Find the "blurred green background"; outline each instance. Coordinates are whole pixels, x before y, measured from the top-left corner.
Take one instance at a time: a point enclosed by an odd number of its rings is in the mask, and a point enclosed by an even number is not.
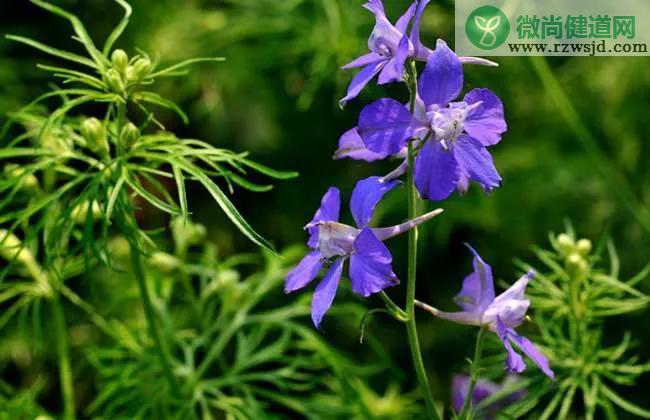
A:
[[[418,299],[451,309],[450,300],[470,266],[470,258],[462,242],[470,242],[492,266],[498,278],[512,283],[518,274],[512,260],[518,258],[533,262],[532,246],[546,246],[549,231],[561,232],[569,219],[580,236],[596,241],[609,235],[615,241],[621,258],[622,278],[630,277],[650,261],[650,124],[650,58],[604,57],[537,59],[513,57],[498,59],[500,68],[466,67],[466,88],[489,87],[503,99],[510,129],[493,153],[505,184],[489,196],[474,185],[464,197],[456,196],[441,204],[446,213],[421,229]],[[197,66],[188,76],[158,84],[159,92],[177,102],[190,113],[191,123],[187,127],[171,113],[160,116],[167,128],[181,136],[199,138],[236,151],[250,151],[255,160],[276,168],[300,171],[299,179],[278,183],[273,191],[263,194],[236,191],[233,201],[256,229],[280,248],[306,241],[302,226],[310,219],[326,188],[336,184],[347,198],[357,180],[367,176],[387,173],[394,162],[369,163],[331,160],[339,135],[354,125],[361,106],[386,94],[405,99],[405,88],[371,86],[343,111],[336,106],[353,74],[339,67],[366,51],[367,38],[375,21],[361,6],[363,0],[136,0],[131,25],[117,46],[134,55],[133,44],[167,62],[198,56],[226,56],[226,63]],[[34,65],[52,60],[28,48],[0,40],[0,114],[13,111],[47,90],[48,79]],[[465,368],[464,358],[470,354],[474,331],[422,317],[420,328],[424,356],[432,376],[432,386],[445,395],[452,373]],[[19,33],[64,48],[75,48],[67,23],[21,0],[4,1],[0,24],[3,33]],[[207,225],[211,236],[224,255],[253,249],[199,188],[188,192],[196,220]],[[94,39],[102,40],[119,18],[122,11],[110,0],[56,1],[84,19]],[[424,15],[422,38],[430,46],[440,37],[453,44],[453,1],[433,1]],[[632,331],[644,359],[650,358],[650,334],[643,314],[618,319],[610,328],[612,342],[619,340],[624,328]],[[383,335],[388,351],[410,373],[402,327],[389,322],[373,321],[369,332]],[[374,223],[387,224],[405,219],[404,190],[392,193],[381,205]],[[396,262],[396,272],[405,278],[405,237],[389,242]],[[405,0],[385,0],[388,13],[393,18],[410,3]],[[647,378],[632,391],[626,393],[641,402],[650,384]],[[324,334],[336,335],[337,326],[325,319]],[[358,351],[357,336],[349,336],[348,348]],[[404,290],[396,289],[390,294],[400,301]],[[153,220],[151,227],[163,225],[165,220]],[[278,298],[278,307],[293,296]],[[640,289],[647,293],[650,287],[647,281]],[[380,305],[380,300],[370,299],[369,305]]]

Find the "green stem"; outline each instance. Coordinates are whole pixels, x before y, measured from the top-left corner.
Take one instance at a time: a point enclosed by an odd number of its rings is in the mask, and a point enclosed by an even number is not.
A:
[[[406,306],[405,310],[408,320],[406,324],[409,346],[420,389],[424,399],[428,419],[441,419],[436,409],[422,357],[417,331],[415,315],[415,302],[417,259],[417,248],[418,230],[416,226],[408,232],[408,260]],[[408,163],[407,178],[408,212],[409,219],[417,218],[417,194],[414,182],[414,167],[415,153],[412,140],[408,142]],[[408,73],[407,84],[410,94],[409,109],[414,114],[417,91],[417,71],[414,60],[410,60],[407,69]]]
[[[409,230],[408,245],[408,265],[407,282],[406,313],[408,317],[407,330],[409,345],[414,366],[421,391],[423,395],[429,419],[436,419],[440,418],[435,407],[421,353],[417,330],[414,307],[416,284],[417,252],[417,239],[418,235],[417,228]],[[416,204],[416,194],[413,179],[413,165],[414,157],[412,151],[412,143],[409,141],[408,150],[409,162],[407,188],[408,192],[409,219],[417,217]]]
[[[179,389],[172,368],[172,359],[166,343],[163,339],[162,334],[156,322],[155,316],[148,287],[142,265],[140,252],[137,246],[131,237],[130,242],[132,263],[134,274],[137,280],[151,337],[153,338],[155,346],[172,393],[174,395],[178,395]]]
[[[142,264],[140,251],[137,245],[137,240],[132,233],[129,235],[130,228],[125,224],[123,231],[129,242],[133,271],[137,281],[141,297],[150,334],[152,338],[171,391],[172,395],[179,396],[179,388],[172,367],[173,365],[171,353],[156,321],[155,313],[151,301],[151,297]],[[124,95],[124,102],[117,102],[117,118],[116,122],[117,136],[117,156],[119,156],[124,152],[122,149],[122,136],[127,120],[127,109],[128,95]],[[137,229],[137,223],[133,214],[132,222],[135,229]]]
[[[58,294],[54,294],[50,300],[52,308],[52,315],[55,326],[56,344],[57,348],[59,373],[64,412],[62,417],[66,420],[71,420],[75,419],[75,413],[74,390],[72,378],[72,374],[67,337],[67,331],[63,309]]]
[[[382,290],[379,294],[381,298],[384,302],[389,313],[397,320],[401,322],[406,322],[409,320],[408,316],[405,311],[401,308]]]
[[[470,380],[467,392],[463,406],[459,415],[459,419],[464,420],[469,420],[470,418],[472,396],[479,376],[483,344],[486,330],[484,328],[480,328],[477,335],[474,356],[471,366]]]
[[[123,133],[126,122],[127,107],[126,102],[129,98],[125,98],[125,103],[118,102],[117,107],[117,119],[116,123],[117,127],[117,138],[116,145],[117,151],[116,155],[121,156],[124,152],[122,145],[123,145],[122,138]]]

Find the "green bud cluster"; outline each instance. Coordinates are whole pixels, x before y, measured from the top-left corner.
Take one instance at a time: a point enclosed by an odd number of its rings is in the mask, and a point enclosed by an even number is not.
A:
[[[150,72],[152,67],[151,62],[148,58],[141,57],[136,59],[134,63],[126,69],[126,78],[129,83],[135,83],[140,81],[144,79],[148,76]]]
[[[81,225],[85,224],[87,220],[88,216],[89,205],[88,201],[75,206],[71,213],[71,217],[77,225]],[[97,201],[93,201],[90,205],[91,211],[91,216],[93,221],[97,220],[101,217],[102,211],[100,206]]]
[[[105,72],[105,80],[108,85],[110,90],[121,95],[125,95],[129,86],[140,82],[145,79],[151,73],[152,65],[150,59],[143,57],[138,57],[130,60],[125,51],[118,49],[111,54],[111,61],[112,67]]]
[[[589,269],[589,264],[587,259],[592,249],[592,242],[588,239],[580,239],[576,241],[573,237],[565,233],[556,236],[556,249],[564,258],[565,263],[568,268],[574,271],[586,273]]]

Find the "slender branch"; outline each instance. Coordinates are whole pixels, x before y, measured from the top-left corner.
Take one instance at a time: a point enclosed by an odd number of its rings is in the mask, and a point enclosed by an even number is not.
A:
[[[67,337],[67,331],[64,314],[60,299],[58,295],[53,295],[50,301],[53,319],[55,326],[55,331],[58,361],[59,373],[64,412],[62,417],[66,420],[75,420],[75,411],[74,390],[72,378],[72,374]]]
[[[470,415],[472,398],[479,375],[483,344],[486,330],[484,328],[480,328],[477,336],[475,348],[474,358],[471,365],[471,369],[470,380],[466,396],[461,411],[459,415],[459,419],[464,420],[472,419]]]
[[[417,258],[417,249],[418,229],[415,227],[409,231],[408,242],[408,262],[406,308],[406,313],[408,317],[407,332],[410,350],[419,385],[425,402],[428,419],[439,419],[440,417],[436,409],[422,357],[417,332],[415,313],[415,301]],[[414,161],[415,157],[413,141],[408,142],[408,159],[407,182],[408,206],[409,219],[417,218],[417,194],[414,183]],[[408,84],[410,95],[410,112],[414,113],[417,90],[417,72],[414,61],[410,60],[408,66]]]
[[[389,314],[397,320],[401,322],[408,322],[409,318],[405,311],[401,308],[383,291],[378,294],[384,302],[387,308]]]

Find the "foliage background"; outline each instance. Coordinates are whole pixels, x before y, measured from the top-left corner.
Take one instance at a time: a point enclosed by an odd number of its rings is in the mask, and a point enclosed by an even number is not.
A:
[[[579,236],[595,239],[612,236],[621,257],[622,278],[631,277],[650,261],[650,152],[648,116],[650,104],[650,58],[600,57],[535,60],[518,57],[499,59],[500,69],[469,67],[466,73],[467,87],[490,87],[504,100],[510,130],[493,154],[504,179],[504,187],[488,197],[474,186],[465,197],[454,197],[444,204],[445,214],[421,230],[418,298],[446,309],[471,261],[461,242],[471,242],[493,266],[498,278],[511,283],[517,274],[513,258],[533,261],[532,245],[546,246],[548,231],[562,231],[565,219],[571,220]],[[248,149],[257,160],[275,168],[300,171],[298,180],[278,183],[273,191],[262,194],[237,191],[233,200],[252,225],[280,248],[305,241],[301,225],[310,218],[323,192],[331,185],[339,185],[345,197],[359,178],[389,171],[391,163],[370,164],[330,160],[340,134],[353,125],[359,110],[365,103],[386,93],[384,88],[372,87],[343,111],[336,105],[352,75],[338,68],[365,50],[366,38],[375,20],[360,7],[362,0],[136,0],[131,25],[117,47],[135,45],[171,61],[197,56],[225,55],[226,63],[200,66],[184,78],[162,83],[160,92],[188,110],[192,124],[187,126],[169,113],[164,124],[179,135],[201,138],[236,151]],[[425,360],[437,395],[447,395],[452,374],[466,367],[464,359],[471,351],[473,331],[422,317],[420,331]],[[13,111],[45,91],[46,74],[35,68],[36,63],[51,60],[25,47],[0,40],[0,114]],[[68,49],[73,43],[62,21],[21,0],[3,1],[0,24],[3,33],[21,33]],[[222,256],[253,249],[214,206],[203,191],[188,191],[196,220],[207,225],[210,239],[218,244]],[[101,40],[119,18],[120,10],[109,0],[62,0],[55,3],[74,11],[86,22],[92,36]],[[453,42],[453,1],[433,1],[424,17],[422,36],[431,46],[437,37]],[[645,313],[616,318],[607,328],[606,341],[616,342],[626,328],[639,343],[638,353],[645,359],[650,358],[650,334]],[[379,318],[371,322],[368,334],[380,334],[388,352],[407,372],[411,372],[401,326]],[[333,320],[324,320],[324,335],[336,340],[340,349],[361,352],[353,325],[343,331]],[[386,224],[405,218],[404,192],[395,192],[382,206],[374,222]],[[396,272],[405,276],[405,237],[390,242],[396,262]],[[620,389],[632,401],[644,402],[650,382],[647,375],[633,388]],[[577,113],[567,115],[553,87],[557,82]],[[385,0],[389,15],[394,16],[409,2]],[[281,306],[293,298],[277,295],[271,305]],[[142,215],[149,228],[167,223]],[[416,387],[405,375],[402,385],[407,391]],[[539,68],[547,64],[552,72],[540,77]],[[390,294],[400,300],[404,290],[394,290]],[[388,87],[397,95],[406,95],[397,87]],[[650,292],[647,279],[639,288]]]

